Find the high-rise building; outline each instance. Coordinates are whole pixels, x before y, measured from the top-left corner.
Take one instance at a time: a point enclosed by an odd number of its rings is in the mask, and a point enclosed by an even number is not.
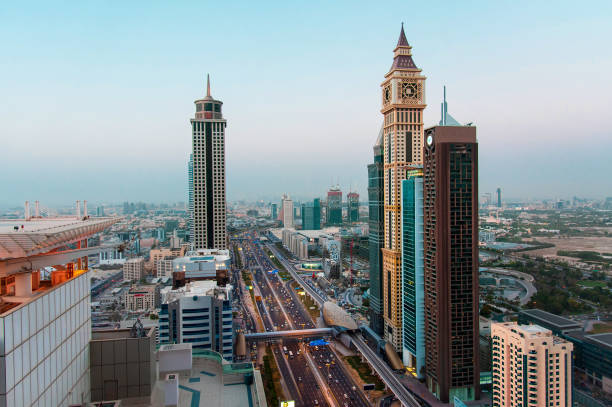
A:
[[[393,63],[382,84],[382,107],[381,112],[384,116],[383,129],[384,201],[384,247],[382,251],[383,260],[384,330],[384,338],[391,343],[396,351],[401,352],[402,348],[401,321],[401,224],[400,201],[401,183],[406,177],[406,170],[414,169],[422,165],[423,129],[423,111],[426,106],[425,97],[425,77],[414,63],[411,52],[411,47],[407,40],[402,26],[398,42],[394,51]]]
[[[282,198],[282,215],[283,227],[288,228],[294,228],[293,209],[293,202],[290,197],[285,193]]]
[[[347,209],[348,207],[347,216],[348,220],[350,223],[359,221],[359,194],[355,192],[350,192],[347,196]]]
[[[278,217],[278,205],[275,203],[271,203],[271,218],[272,220],[276,220]]]
[[[502,207],[501,192],[501,188],[498,187],[496,191],[497,199],[497,207],[500,208]]]
[[[231,285],[219,286],[215,280],[208,280],[204,281],[193,281],[182,287],[176,288],[168,287],[161,290],[161,307],[159,323],[159,344],[190,343],[194,349],[212,350],[220,353],[227,360],[232,360],[233,354],[233,342],[231,294]]]
[[[423,196],[424,216],[424,254],[426,382],[428,387],[442,402],[447,403],[456,396],[463,400],[474,400],[480,397],[479,353],[478,262],[478,151],[475,126],[438,126],[426,130],[425,135]]]
[[[189,241],[192,242],[194,241],[194,207],[193,192],[194,194],[193,185],[193,154],[190,154],[188,165],[188,213],[189,217],[188,219],[189,223],[188,228],[189,226]]]
[[[382,126],[377,140],[373,148],[374,152],[374,159],[373,163],[368,165],[368,199],[369,221],[369,234],[368,238],[369,250],[370,299],[369,313],[370,315],[370,326],[377,334],[382,336],[384,324],[383,316],[382,259],[382,254],[381,250],[384,245],[384,209],[383,172],[382,145],[383,131]]]
[[[506,407],[523,406],[527,407],[552,406],[572,407],[572,343],[554,336],[550,330],[536,325],[519,325],[515,322],[493,323],[491,327],[492,345],[492,383],[493,391],[492,407]]]
[[[321,215],[321,207],[319,198],[315,198],[312,203],[309,202],[302,205],[301,211],[302,225],[302,229],[307,230],[317,230],[321,229],[321,223],[320,219]]]
[[[342,225],[342,192],[338,186],[334,186],[329,189],[327,196],[327,225],[331,226],[336,225]]]
[[[225,135],[226,121],[222,115],[222,101],[213,99],[210,93],[210,80],[207,79],[207,96],[195,101],[196,109],[195,118],[191,118],[193,157],[192,163],[193,207],[193,239],[192,244],[194,249],[211,248],[225,249],[227,245],[226,218],[226,185],[225,162]]]
[[[419,378],[424,377],[425,371],[424,304],[423,239],[423,181],[422,170],[414,170],[409,173],[407,180],[402,181],[401,205],[402,209],[402,252],[401,256],[402,262],[402,331],[403,363]]]

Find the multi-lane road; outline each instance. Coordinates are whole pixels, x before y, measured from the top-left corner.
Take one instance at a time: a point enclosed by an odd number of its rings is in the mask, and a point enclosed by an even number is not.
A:
[[[368,361],[372,367],[387,386],[404,406],[415,407],[422,407],[422,403],[417,400],[414,396],[400,381],[393,370],[367,345],[359,333],[350,333],[351,340],[356,348]],[[291,275],[308,293],[320,306],[328,299],[325,294],[308,280],[303,278],[296,270],[293,264],[286,259],[274,245],[269,244],[268,247],[283,265]]]
[[[272,345],[273,350],[287,389],[300,406],[349,406],[366,407],[371,405],[348,373],[336,354],[326,346],[312,347],[307,344],[294,341],[284,341],[283,345]],[[276,273],[269,273],[274,267],[258,243],[242,240],[243,253],[247,259],[247,264],[253,275],[253,281],[256,295],[261,295],[261,301],[257,301],[257,307],[267,330],[309,329],[315,327],[312,320],[292,289],[285,285]],[[286,355],[283,346],[287,349]]]

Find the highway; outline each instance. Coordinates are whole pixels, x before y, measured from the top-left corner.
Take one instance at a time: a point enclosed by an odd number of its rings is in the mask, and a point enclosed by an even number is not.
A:
[[[294,341],[283,343],[287,350],[285,354],[282,345],[277,344],[271,345],[281,375],[290,393],[288,397],[295,400],[297,405],[301,407],[320,406],[330,406],[321,390],[319,382],[304,356],[299,344]],[[256,301],[256,305],[263,320],[266,331],[271,332],[277,330],[286,330],[290,329],[287,319],[282,312],[268,284],[258,258],[255,253],[255,248],[251,243],[241,242],[247,265],[252,272],[254,285],[256,289],[255,295],[261,295],[261,301]],[[306,328],[315,328],[312,325]]]
[[[360,333],[346,333],[351,337],[351,341],[359,352],[363,355],[384,383],[394,394],[403,406],[412,407],[421,407],[421,405],[408,389],[401,383],[392,369],[370,348],[365,343]],[[267,246],[293,277],[308,293],[319,305],[322,305],[327,299],[324,293],[316,288],[311,283],[300,276],[293,266],[274,245],[268,244]]]
[[[320,405],[325,405],[347,407],[367,407],[371,405],[362,392],[345,369],[342,361],[338,360],[336,354],[326,346],[310,347],[303,343],[290,342],[286,341],[285,345],[293,354],[293,359],[290,359],[292,373],[296,379],[301,390],[302,384],[306,387],[305,391],[301,391],[303,406],[317,405],[314,400]],[[260,246],[254,243],[246,244],[250,247],[247,251],[256,254],[258,264],[254,273],[254,281],[263,294],[262,300],[269,312],[275,329],[279,330],[294,329],[311,329],[315,328],[313,321],[293,290],[284,284],[277,274],[268,272],[275,268]],[[308,373],[315,378],[315,389],[311,388]],[[306,399],[311,394],[310,400]]]

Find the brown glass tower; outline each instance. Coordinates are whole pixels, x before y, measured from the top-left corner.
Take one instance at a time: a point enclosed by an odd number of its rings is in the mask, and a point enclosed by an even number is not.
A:
[[[428,388],[443,402],[448,403],[456,396],[463,400],[474,400],[480,397],[479,379],[478,322],[478,149],[476,138],[476,128],[471,126],[437,126],[425,130],[424,165],[424,257],[426,377]]]

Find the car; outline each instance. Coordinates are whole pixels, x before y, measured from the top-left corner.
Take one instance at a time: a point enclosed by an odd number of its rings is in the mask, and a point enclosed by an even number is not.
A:
[[[319,404],[318,400],[315,399],[314,401],[314,405],[319,405]]]

